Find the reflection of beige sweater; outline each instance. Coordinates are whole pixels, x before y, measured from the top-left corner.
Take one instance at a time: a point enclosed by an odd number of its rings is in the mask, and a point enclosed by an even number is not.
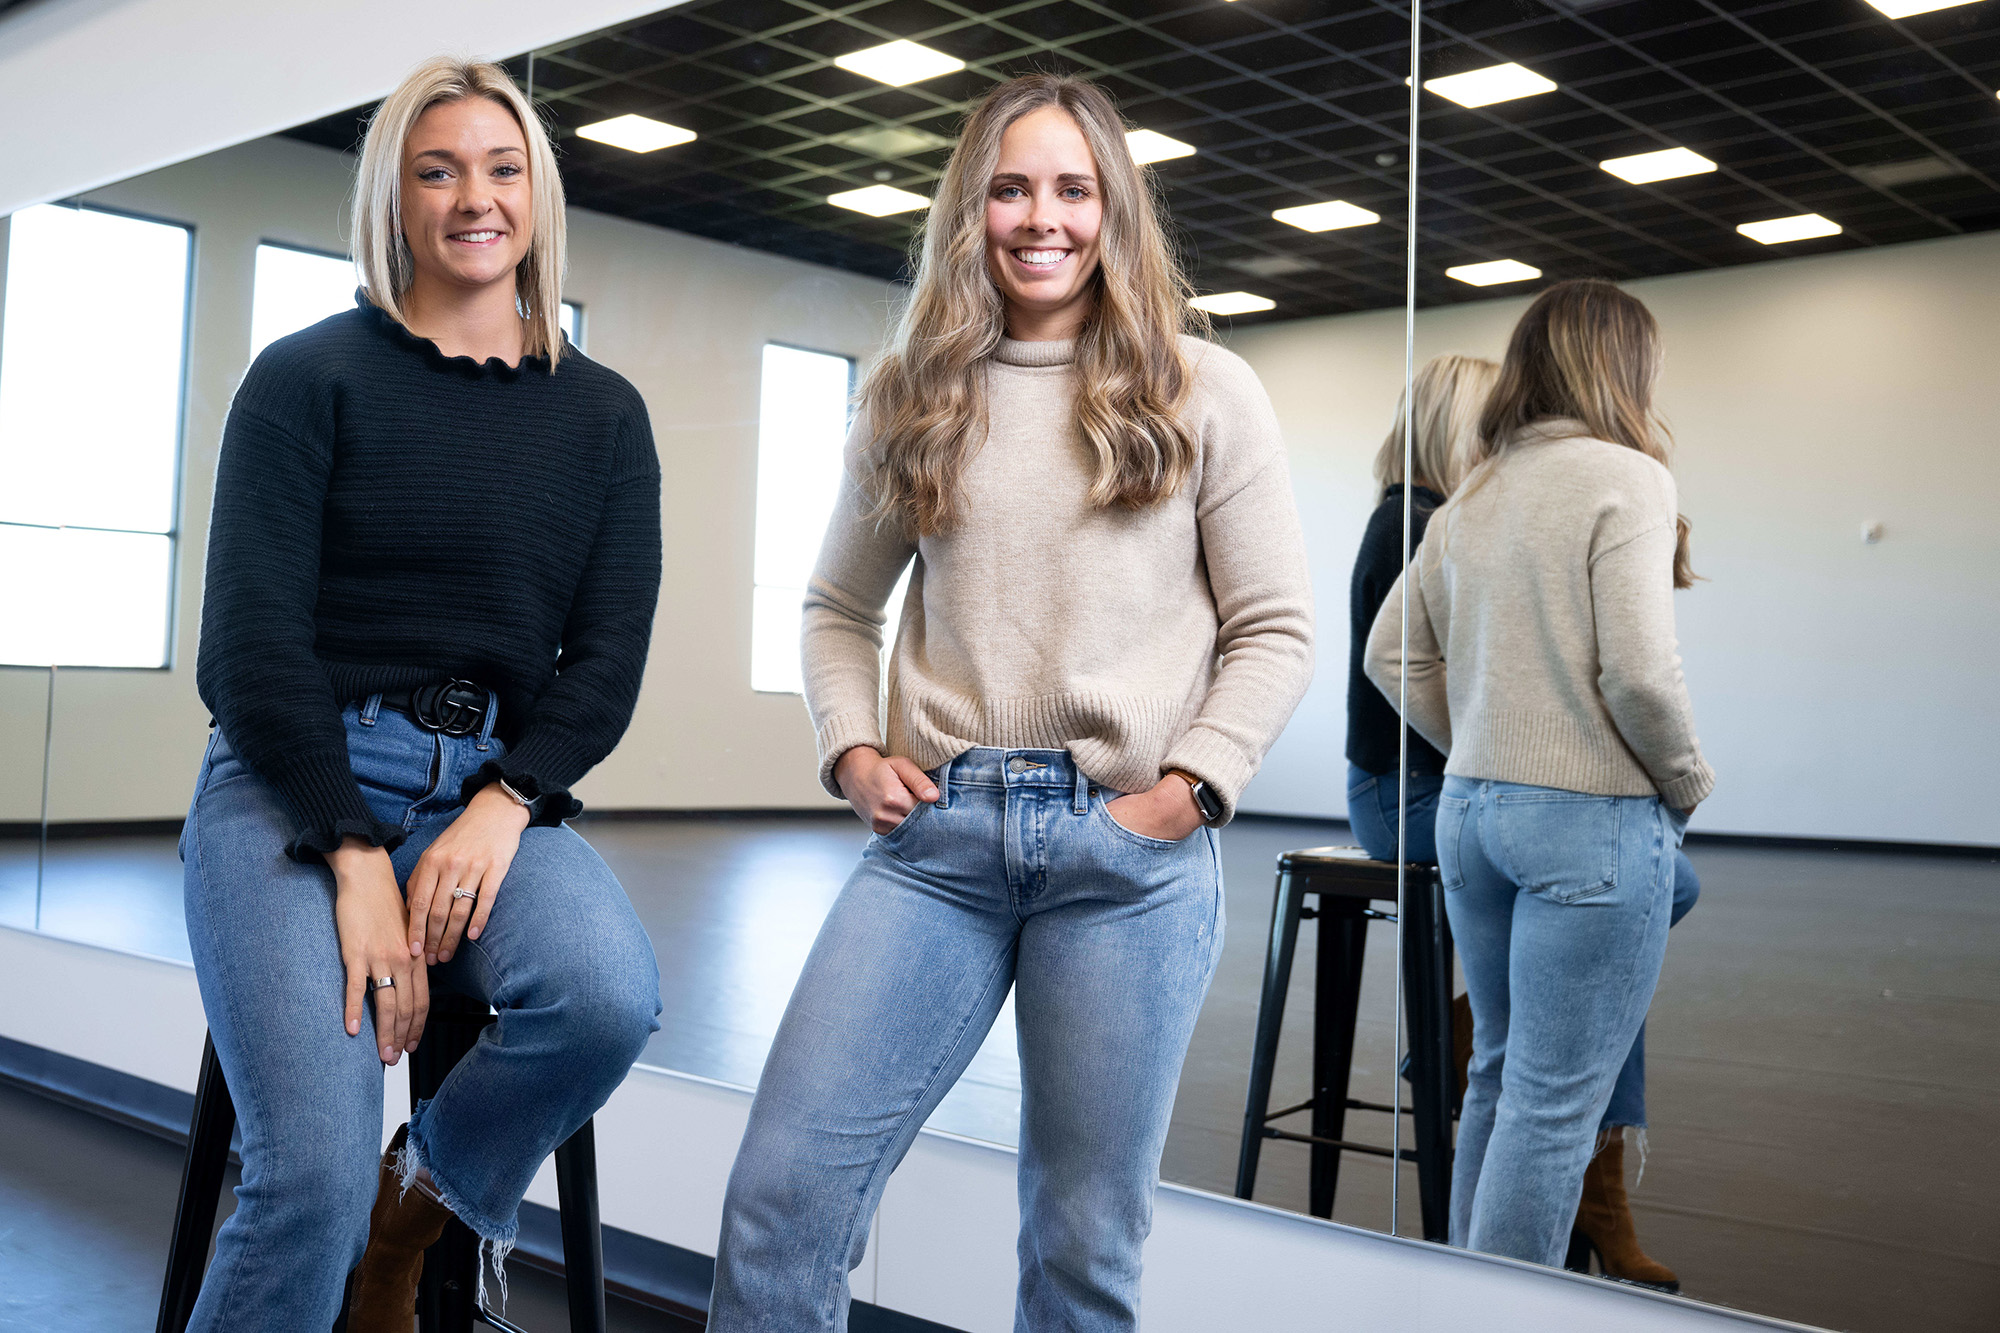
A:
[[[1510,449],[1436,512],[1411,565],[1407,717],[1412,727],[1448,755],[1446,773],[1620,797],[1658,794],[1673,807],[1687,809],[1709,795],[1715,776],[1701,755],[1677,651],[1672,593],[1677,492],[1668,469],[1637,451],[1587,437],[1576,422],[1549,422]],[[1369,637],[1365,671],[1394,704],[1396,700],[1403,580],[1391,589]]]
[[[877,697],[883,606],[904,566],[916,555],[890,666],[886,750],[931,769],[974,746],[1068,749],[1086,775],[1118,791],[1147,790],[1172,766],[1208,781],[1230,810],[1299,700],[1312,674],[1311,593],[1303,542],[1277,423],[1262,387],[1243,361],[1217,346],[1186,339],[1197,382],[1186,416],[1201,443],[1197,468],[1182,493],[1140,511],[1094,509],[1087,501],[1096,457],[1074,424],[1071,342],[1004,342],[985,370],[989,431],[963,474],[958,528],[919,542],[870,521],[859,485],[872,443],[860,421],[848,445],[847,470],[805,601],[803,640],[804,694],[817,731],[823,784],[838,796],[831,769],[841,754],[859,745],[885,748]]]

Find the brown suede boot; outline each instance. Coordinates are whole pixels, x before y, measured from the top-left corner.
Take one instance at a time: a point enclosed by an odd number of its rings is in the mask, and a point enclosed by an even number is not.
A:
[[[1576,1257],[1580,1242],[1596,1253],[1601,1271],[1607,1277],[1671,1293],[1680,1291],[1676,1273],[1645,1254],[1637,1239],[1624,1184],[1622,1126],[1605,1131],[1600,1149],[1587,1168],[1571,1249]]]
[[[407,1125],[397,1132],[380,1165],[378,1196],[372,1210],[368,1245],[353,1275],[347,1333],[414,1333],[417,1290],[426,1248],[437,1241],[452,1213],[415,1183],[404,1190],[395,1164],[407,1139]]]

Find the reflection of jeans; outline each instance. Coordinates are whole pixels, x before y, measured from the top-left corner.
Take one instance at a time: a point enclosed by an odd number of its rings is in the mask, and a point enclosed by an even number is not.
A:
[[[1670,916],[1675,857],[1686,824],[1655,797],[1607,797],[1494,781],[1447,777],[1440,800],[1437,837],[1449,921],[1466,975],[1474,1021],[1474,1044],[1454,1166],[1450,1236],[1454,1245],[1550,1265],[1561,1262],[1599,1123],[1621,1064],[1630,1051],[1658,980]]]
[[[1647,1126],[1645,1071],[1645,1027],[1643,1022],[1624,1065],[1621,1069],[1600,1124],[1600,1130],[1624,1125],[1642,1129]],[[1676,851],[1670,926],[1675,925],[1693,908],[1699,896],[1701,886],[1695,870],[1684,851]]]
[[[192,1322],[192,1329],[327,1329],[339,1312],[346,1275],[362,1255],[378,1181],[384,1078],[371,1012],[354,1038],[343,1027],[345,977],[333,910],[333,877],[324,864],[304,865],[283,855],[295,822],[277,793],[245,764],[218,731],[212,738],[183,835],[187,927],[204,1008],[243,1130],[243,1170],[236,1211],[221,1230]],[[656,1027],[659,985],[651,946],[616,878],[584,841],[567,827],[526,829],[483,933],[429,972],[432,985],[489,1000],[500,1014],[434,1097],[414,1110],[409,1143],[456,1214],[489,1242],[512,1243],[521,1196],[545,1156],[605,1102]],[[367,719],[351,706],[345,712],[350,762],[373,815],[411,831],[392,859],[399,883],[456,815],[462,779],[503,749],[498,739],[431,734],[391,709]]]
[[[1347,788],[1348,818],[1355,840],[1376,860],[1395,862],[1397,849],[1398,792],[1394,773],[1371,774],[1350,763]],[[1413,774],[1409,777],[1405,811],[1407,828],[1407,861],[1428,864],[1436,862],[1435,813],[1438,796],[1444,780],[1441,775]]]
[[[844,1329],[850,1270],[861,1261],[871,1221],[888,1179],[925,1120],[971,1061],[1013,984],[1022,1075],[1016,1328],[1094,1332],[1136,1328],[1141,1256],[1180,1069],[1223,939],[1217,835],[1203,828],[1176,843],[1143,836],[1115,823],[1104,804],[1117,793],[1095,790],[1064,751],[976,748],[936,771],[941,797],[870,843],[819,933],[773,1044],[728,1186],[708,1327],[715,1333]]]

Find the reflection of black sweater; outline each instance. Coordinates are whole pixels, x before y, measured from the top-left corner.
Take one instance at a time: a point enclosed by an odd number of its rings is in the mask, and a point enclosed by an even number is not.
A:
[[[1392,703],[1364,674],[1363,663],[1368,636],[1378,613],[1402,566],[1402,485],[1390,486],[1368,522],[1351,578],[1350,593],[1351,638],[1346,756],[1352,764],[1371,774],[1392,774],[1396,771],[1399,745],[1398,717]],[[1410,551],[1421,543],[1432,511],[1444,502],[1444,497],[1420,485],[1412,494]],[[1414,774],[1443,774],[1446,757],[1412,730],[1409,737],[1409,771]]]
[[[631,720],[649,643],[661,572],[660,469],[643,400],[625,379],[570,349],[552,373],[545,357],[507,365],[448,356],[366,303],[270,345],[250,368],[230,408],[216,476],[196,681],[201,696],[236,751],[287,800],[298,821],[288,854],[309,861],[350,834],[393,848],[403,830],[372,818],[350,769],[340,708],[350,701],[455,676],[497,691],[505,757],[465,782],[465,797],[499,776],[539,801],[536,822],[552,824],[581,810],[567,788],[611,751]]]

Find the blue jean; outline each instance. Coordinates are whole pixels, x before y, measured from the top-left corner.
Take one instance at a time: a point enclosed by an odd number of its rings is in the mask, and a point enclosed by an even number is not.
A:
[[[236,1211],[222,1228],[190,1327],[197,1331],[330,1328],[340,1308],[346,1276],[365,1248],[381,1150],[384,1085],[371,1012],[354,1038],[344,1030],[344,976],[332,905],[331,870],[284,856],[294,821],[278,794],[243,762],[218,730],[210,741],[182,839],[187,927],[204,1009],[241,1124],[243,1172]],[[500,1015],[432,1098],[413,1109],[408,1145],[447,1203],[501,1260],[515,1236],[517,1207],[540,1162],[607,1100],[658,1025],[658,976],[651,945],[617,879],[583,840],[567,827],[527,829],[481,936],[429,971],[432,988],[487,999]],[[410,831],[392,859],[399,883],[458,813],[462,780],[505,747],[493,736],[448,737],[422,730],[400,712],[349,707],[344,713],[352,769],[374,816]]]
[[[933,773],[941,797],[870,843],[819,933],[775,1039],[728,1184],[708,1327],[715,1333],[844,1329],[848,1318],[848,1272],[860,1262],[881,1192],[925,1120],[968,1065],[1013,986],[1023,1087],[1020,1130],[1017,1329],[1103,1331],[1136,1328],[1142,1244],[1150,1230],[1159,1163],[1181,1067],[1223,941],[1222,885],[1216,833],[1203,829],[1176,843],[1147,837],[1116,824],[1104,806],[1119,793],[1095,787],[1064,751],[972,749]]]
[[[1474,1045],[1453,1173],[1450,1236],[1453,1245],[1545,1264],[1561,1263],[1597,1132],[1620,1068],[1629,1055],[1656,986],[1669,927],[1676,855],[1686,822],[1654,797],[1610,797],[1450,775],[1441,792],[1437,831],[1448,918],[1464,969],[1474,1021]]]
[[[1600,1123],[1600,1129],[1619,1127],[1647,1128],[1645,1066],[1645,1027],[1643,1023],[1614,1085],[1612,1094]],[[1696,871],[1683,850],[1676,850],[1669,926],[1677,925],[1693,907],[1698,899],[1701,886]]]
[[[1372,774],[1350,763],[1347,786],[1348,821],[1355,840],[1374,860],[1394,862],[1397,858],[1398,792],[1394,773]],[[1438,797],[1444,781],[1442,775],[1410,774],[1405,815],[1407,830],[1405,860],[1430,865],[1436,862],[1435,815]]]

